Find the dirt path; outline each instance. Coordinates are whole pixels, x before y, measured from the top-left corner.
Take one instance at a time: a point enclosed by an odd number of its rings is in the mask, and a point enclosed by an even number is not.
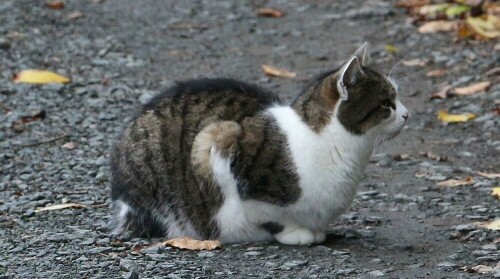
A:
[[[428,100],[442,82],[460,85],[493,78],[483,74],[500,63],[495,43],[455,42],[449,34],[421,35],[409,24],[403,11],[393,8],[393,1],[269,1],[266,5],[284,10],[287,14],[280,19],[255,17],[258,1],[208,1],[108,0],[98,4],[91,1],[68,1],[64,10],[49,10],[42,1],[1,0],[0,8],[0,278],[253,278],[484,278],[496,276],[494,272],[483,275],[465,272],[460,268],[481,265],[495,267],[500,259],[499,241],[500,233],[467,225],[500,217],[500,202],[490,196],[491,188],[500,184],[499,180],[480,177],[475,171],[499,172],[500,134],[499,116],[489,115],[500,98],[500,87],[496,83],[485,93],[472,97]],[[108,150],[114,138],[140,103],[174,80],[205,76],[230,76],[257,83],[291,99],[313,75],[338,65],[364,41],[370,42],[373,64],[388,72],[400,59],[421,58],[430,61],[425,67],[396,67],[402,100],[412,113],[410,124],[397,139],[387,143],[374,155],[355,203],[337,224],[332,224],[327,243],[311,247],[294,247],[270,244],[229,245],[220,250],[207,252],[180,251],[168,248],[147,250],[141,255],[131,254],[132,246],[147,240],[134,239],[115,240],[108,237],[107,224],[113,219],[110,214]],[[72,84],[36,86],[11,83],[12,74],[26,68],[49,69],[72,77]],[[437,120],[436,113],[441,107],[456,112],[473,112],[479,116],[478,120],[462,124],[444,126]],[[297,71],[297,79],[265,78],[260,69],[261,64],[269,64]],[[80,202],[88,207],[35,213],[35,209],[51,203]],[[472,176],[472,185],[450,188],[436,186],[437,181]],[[12,124],[24,116],[44,110],[45,119],[19,125]],[[444,68],[448,72],[440,78],[426,78],[425,72]],[[448,160],[440,162],[424,156],[421,152],[431,152]],[[388,53],[383,47],[389,44],[400,48],[396,54]],[[84,17],[69,20],[67,15],[79,10]],[[61,147],[68,142],[76,143],[75,149]]]

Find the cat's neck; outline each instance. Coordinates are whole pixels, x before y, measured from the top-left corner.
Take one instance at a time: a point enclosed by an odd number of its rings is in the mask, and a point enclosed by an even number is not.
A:
[[[312,86],[300,94],[296,100],[291,106],[295,112],[299,115],[302,121],[306,124],[314,131],[318,133],[330,123],[333,117],[332,113],[340,99],[340,95],[335,87],[331,83],[329,78]]]

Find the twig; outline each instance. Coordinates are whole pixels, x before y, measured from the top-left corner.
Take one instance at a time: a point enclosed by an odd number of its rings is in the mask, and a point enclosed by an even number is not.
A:
[[[71,135],[65,134],[58,136],[50,139],[44,140],[37,142],[28,144],[18,145],[21,147],[31,147],[40,145],[50,143],[66,138],[70,136]]]

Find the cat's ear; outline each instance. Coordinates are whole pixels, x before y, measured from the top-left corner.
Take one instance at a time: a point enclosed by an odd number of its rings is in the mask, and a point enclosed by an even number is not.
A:
[[[357,49],[353,55],[359,59],[361,65],[366,66],[369,60],[368,53],[367,54],[368,44],[369,46],[368,42],[365,42],[361,47]]]
[[[339,72],[340,72],[337,82],[337,88],[340,95],[341,100],[347,100],[348,97],[347,86],[351,86],[355,84],[363,73],[361,67],[358,57],[354,56],[347,63],[343,65]]]

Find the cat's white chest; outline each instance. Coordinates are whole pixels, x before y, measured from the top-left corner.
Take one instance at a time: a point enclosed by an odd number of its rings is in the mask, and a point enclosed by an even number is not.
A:
[[[309,218],[312,227],[322,227],[349,207],[354,197],[358,183],[362,179],[365,165],[373,149],[364,138],[350,134],[339,122],[334,119],[331,124],[323,129],[319,134],[310,129],[290,107],[276,107],[269,110],[287,137],[289,147],[298,175],[302,192],[301,197],[297,203],[291,206],[298,218]],[[303,214],[308,216],[299,216]]]

